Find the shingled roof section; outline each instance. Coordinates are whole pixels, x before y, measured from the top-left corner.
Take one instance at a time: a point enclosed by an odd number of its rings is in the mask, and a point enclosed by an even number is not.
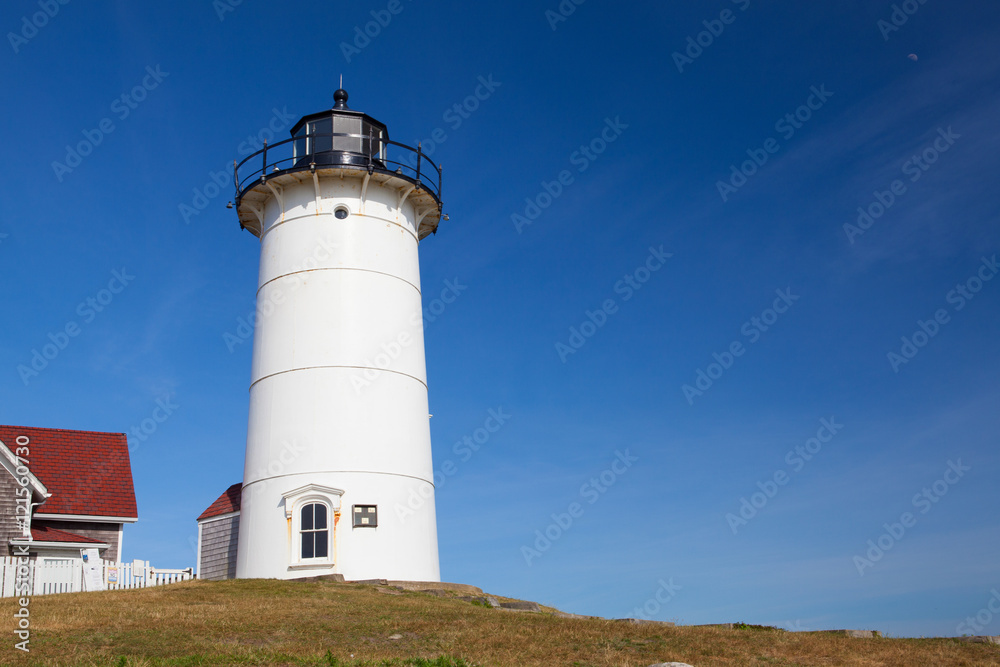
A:
[[[0,440],[14,452],[19,435],[29,438],[28,468],[48,489],[52,496],[33,511],[41,514],[86,515],[138,519],[126,434],[28,427],[0,426]]]
[[[199,521],[217,516],[240,511],[242,484],[238,483],[231,486],[202,513],[197,519]]]
[[[101,544],[100,540],[94,539],[69,532],[47,527],[36,528],[34,526],[31,530],[32,540],[38,542],[86,543]]]

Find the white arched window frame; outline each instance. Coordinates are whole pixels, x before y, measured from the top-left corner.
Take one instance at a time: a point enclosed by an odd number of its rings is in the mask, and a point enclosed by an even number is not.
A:
[[[286,519],[290,522],[289,541],[289,564],[291,568],[332,568],[335,564],[335,519],[340,513],[342,490],[312,484],[284,493]],[[321,507],[324,521],[318,526],[316,506]],[[316,546],[325,540],[325,556]]]

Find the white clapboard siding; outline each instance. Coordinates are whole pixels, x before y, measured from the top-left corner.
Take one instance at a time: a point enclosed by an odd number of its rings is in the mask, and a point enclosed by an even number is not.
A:
[[[14,597],[19,582],[27,581],[30,596],[83,591],[83,572],[82,561],[78,559],[67,559],[63,562],[40,562],[32,560],[20,566],[22,576],[18,577],[19,557],[0,557],[0,589],[3,597]],[[193,568],[179,569],[154,568],[146,561],[137,561],[126,563],[102,561],[102,576],[108,590],[140,588],[170,584],[194,579]]]

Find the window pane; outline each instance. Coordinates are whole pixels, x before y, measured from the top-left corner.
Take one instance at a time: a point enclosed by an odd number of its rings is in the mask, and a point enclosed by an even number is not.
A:
[[[315,520],[314,525],[315,529],[327,529],[327,509],[325,505],[319,504],[313,505],[315,513]]]
[[[344,134],[360,135],[362,130],[362,123],[360,118],[355,118],[340,116],[334,116],[334,132]],[[356,137],[334,137],[334,150],[356,152],[361,152],[361,139],[359,135]]]
[[[379,145],[380,129],[369,123],[364,123],[362,129],[363,138],[362,141],[362,150],[365,155],[379,156]]]
[[[305,559],[314,557],[314,539],[315,533],[302,533],[302,558]]]
[[[315,536],[315,558],[326,558],[328,555],[328,533],[325,531],[312,534]]]
[[[303,507],[301,514],[301,530],[313,530],[313,508],[316,506],[311,504]]]
[[[306,126],[304,126],[298,130],[294,136],[295,140],[293,142],[293,155],[295,159],[300,158],[307,154],[306,147],[306,141],[305,136],[306,130]]]
[[[325,135],[312,138],[312,152],[322,152],[331,150],[331,139],[330,135],[332,131],[331,118],[325,118],[309,123],[310,133],[314,134]]]
[[[377,527],[377,505],[353,505],[353,527]]]

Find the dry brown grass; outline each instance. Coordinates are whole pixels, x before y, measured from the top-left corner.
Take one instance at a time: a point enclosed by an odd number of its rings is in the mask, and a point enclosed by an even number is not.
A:
[[[435,660],[434,665],[645,667],[659,661],[681,661],[700,667],[719,665],[828,665],[875,666],[1000,665],[1000,646],[972,644],[946,639],[853,639],[841,636],[752,629],[737,630],[628,624],[614,621],[565,619],[545,614],[519,613],[490,609],[467,602],[417,593],[390,594],[369,585],[244,580],[221,582],[191,582],[146,590],[58,595],[31,599],[31,654],[13,650],[12,617],[16,602],[7,598],[0,603],[6,646],[0,647],[0,663],[42,665],[120,665],[137,667],[203,665],[407,665],[412,658]]]

